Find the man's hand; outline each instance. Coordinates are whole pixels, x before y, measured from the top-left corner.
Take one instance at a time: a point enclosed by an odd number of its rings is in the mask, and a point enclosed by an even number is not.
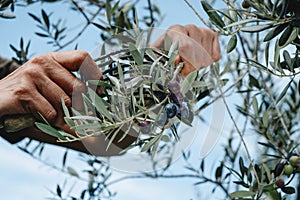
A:
[[[48,53],[34,57],[15,71],[0,81],[0,118],[5,115],[26,114],[31,114],[38,117],[38,112],[53,125],[71,133],[72,132],[63,120],[64,114],[62,110],[61,101],[63,99],[68,107],[79,108],[82,104],[81,94],[86,91],[86,85],[80,80],[73,75],[72,71],[79,71],[81,76],[88,80],[99,80],[103,78],[102,74],[96,64],[87,52],[83,51],[69,51],[60,53]],[[26,137],[43,142],[67,147],[79,151],[101,156],[106,156],[117,155],[125,148],[135,141],[137,136],[129,136],[121,142],[112,143],[108,149],[107,148],[109,141],[102,135],[95,137],[86,138],[81,141],[69,143],[57,143],[57,138],[48,135],[33,127],[30,127],[15,133],[5,133],[4,129],[0,129],[0,135],[11,143],[16,143]],[[121,131],[116,137],[115,141],[119,140],[122,136]],[[93,88],[97,89],[97,93],[101,94],[101,88]]]
[[[182,62],[184,62],[184,66],[181,72],[184,77],[191,72],[201,68],[206,67],[214,62],[218,61],[220,58],[220,48],[217,33],[205,28],[199,28],[194,25],[188,25],[184,26],[178,25],[172,25],[166,32],[166,33],[160,37],[152,46],[156,48],[162,49],[164,44],[165,34],[166,34],[168,35],[172,42],[178,41],[179,45],[178,54],[175,60],[175,64]]]
[[[68,107],[72,106],[79,110],[82,105],[82,101],[81,97],[82,93],[86,91],[86,85],[80,80],[74,76],[72,72],[76,71],[80,71],[80,76],[87,80],[98,80],[103,78],[102,74],[99,70],[96,64],[86,51],[75,51],[48,53],[34,57],[18,69],[0,81],[0,118],[6,115],[25,114],[32,114],[38,117],[38,113],[45,117],[52,125],[70,132],[63,119],[64,115],[61,104],[62,98]],[[178,25],[173,25],[166,31],[172,42],[179,41],[179,53],[175,59],[175,63],[184,62],[184,66],[181,72],[184,77],[194,70],[207,66],[220,59],[220,47],[216,33],[210,30],[197,27],[193,25],[182,26]],[[121,143],[117,142],[106,151],[108,140],[105,140],[104,136],[87,138],[80,142],[68,143],[59,144],[73,149],[97,155],[115,155],[136,140],[137,134],[126,138]],[[43,133],[32,127],[13,134],[6,134],[0,128],[0,135],[9,141],[16,142],[27,136],[33,139],[49,143],[58,144],[55,138]],[[162,35],[152,46],[156,48],[163,48],[165,35]],[[122,136],[122,132],[116,137],[116,141]],[[101,89],[99,87],[96,92],[101,93]]]
[[[88,79],[98,80],[102,78],[102,75],[97,66],[87,52],[83,51],[67,51],[69,52],[55,53],[49,53],[37,56],[30,60],[15,71],[0,81],[0,116],[16,114],[31,114],[38,116],[39,113],[46,118],[49,122],[58,127],[63,128],[65,123],[64,124],[61,102],[62,98],[68,107],[76,105],[80,101],[81,95],[86,89],[85,84],[73,75],[71,71],[79,71]]]

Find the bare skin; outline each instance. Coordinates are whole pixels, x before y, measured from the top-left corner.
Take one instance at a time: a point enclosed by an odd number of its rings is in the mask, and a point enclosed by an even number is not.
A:
[[[74,76],[71,72],[79,70],[87,79],[98,80],[103,78],[101,73],[98,69],[96,64],[87,52],[78,50],[64,52],[48,53],[34,57],[18,69],[0,81],[0,118],[6,115],[19,114],[31,114],[38,117],[38,113],[42,114],[50,123],[59,128],[72,132],[64,122],[61,101],[63,99],[68,107],[76,105],[76,103],[81,101],[81,93],[87,91],[84,83]],[[174,63],[184,62],[184,66],[181,72],[184,76],[197,69],[208,66],[220,58],[220,47],[216,33],[207,29],[199,28],[193,25],[182,26],[180,25],[172,25],[166,32],[172,41],[179,41],[179,52]],[[27,137],[44,142],[68,147],[72,149],[97,155],[106,156],[115,155],[132,143],[136,138],[135,134],[129,137],[121,143],[116,143],[110,147],[109,151],[105,151],[107,144],[103,137],[88,138],[81,142],[67,143],[57,143],[55,138],[40,132],[33,127],[13,134],[8,134],[0,129],[0,135],[12,143],[17,142],[23,138]],[[164,35],[151,46],[157,48],[162,48]],[[96,92],[101,93],[101,89],[99,87]]]
[[[169,28],[166,32],[170,38],[172,42],[178,41],[179,45],[178,54],[175,60],[175,64],[182,62],[184,62],[184,66],[181,73],[184,77],[193,71],[197,70],[201,68],[206,67],[220,59],[220,47],[218,39],[217,33],[211,30],[203,28],[199,28],[192,24],[184,26],[180,25],[174,25]],[[161,49],[164,43],[165,33],[153,44],[153,47]]]

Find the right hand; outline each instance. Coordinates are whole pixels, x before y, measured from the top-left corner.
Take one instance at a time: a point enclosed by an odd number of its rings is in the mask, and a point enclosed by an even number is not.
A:
[[[154,48],[162,49],[164,44],[165,34],[167,34],[172,42],[178,41],[178,54],[174,61],[176,65],[181,62],[185,63],[181,72],[183,77],[187,76],[191,72],[197,70],[201,68],[206,67],[220,59],[220,46],[217,33],[211,30],[204,28],[200,28],[194,25],[188,25],[184,26],[176,24],[168,28],[168,30],[157,40],[152,45],[153,49]]]

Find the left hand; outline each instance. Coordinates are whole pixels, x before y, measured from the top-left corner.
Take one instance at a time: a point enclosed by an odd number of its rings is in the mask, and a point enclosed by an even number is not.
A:
[[[206,67],[220,59],[220,47],[218,39],[217,33],[211,30],[204,28],[199,28],[194,25],[188,25],[184,26],[180,25],[174,25],[169,28],[164,35],[163,35],[156,41],[151,45],[155,48],[162,49],[164,44],[165,34],[169,34],[168,35],[172,42],[178,41],[179,45],[178,54],[175,60],[175,65],[181,62],[185,62],[181,73],[183,77],[187,76],[191,72],[197,70],[201,68]]]

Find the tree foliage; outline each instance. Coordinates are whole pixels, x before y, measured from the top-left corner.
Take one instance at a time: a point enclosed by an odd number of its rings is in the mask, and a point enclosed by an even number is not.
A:
[[[200,71],[208,82],[201,82],[204,78],[200,76],[193,78],[195,88],[205,85],[194,96],[197,102],[196,116],[202,117],[200,112],[210,107],[218,100],[222,100],[228,115],[228,119],[233,127],[223,142],[223,151],[219,155],[217,164],[209,162],[207,157],[198,163],[191,161],[191,152],[183,152],[182,156],[185,163],[185,171],[174,174],[169,170],[170,164],[162,170],[154,167],[152,172],[148,172],[134,177],[127,177],[111,181],[112,172],[109,165],[96,157],[82,154],[82,158],[88,167],[82,172],[78,172],[70,166],[66,167],[68,151],[63,155],[63,171],[82,180],[84,175],[88,174],[86,181],[87,187],[83,189],[78,197],[64,191],[64,187],[57,185],[53,195],[60,199],[96,199],[111,198],[117,194],[109,189],[112,184],[132,178],[193,178],[195,186],[206,185],[210,186],[211,192],[224,199],[282,199],[299,198],[299,114],[298,110],[300,102],[298,77],[299,69],[299,16],[300,1],[296,0],[253,0],[237,1],[233,0],[213,1],[201,1],[202,11],[196,10],[188,0],[184,0],[199,19],[206,25],[219,33],[221,45],[227,45],[227,56],[223,56],[219,62],[211,66],[208,72]],[[72,38],[67,37],[68,27],[64,26],[61,19],[53,21],[51,17],[56,13],[49,13],[43,9],[38,13],[28,12],[28,16],[37,23],[36,36],[42,38],[57,51],[74,44],[86,29],[91,26],[99,30],[100,38],[114,42],[114,36],[137,27],[145,28],[159,23],[160,11],[151,1],[143,2],[147,11],[140,16],[135,4],[131,3],[123,4],[118,1],[108,1],[70,1],[70,8],[79,12],[86,21],[81,30]],[[108,76],[107,81],[116,88],[123,92],[123,96],[127,96],[122,73],[130,60],[130,67],[142,65],[151,71],[151,65],[160,63],[172,65],[172,53],[166,56],[167,52],[140,51],[138,41],[125,48],[132,48],[119,63],[114,61],[113,66],[114,76]],[[20,4],[27,5],[38,2],[30,1],[1,1],[0,17],[9,18],[13,16],[14,7]],[[27,61],[30,43],[25,45],[21,37],[19,47],[9,46],[17,54],[13,59],[21,64]],[[84,100],[87,106],[97,107],[98,117],[109,123],[111,111],[105,110],[106,100],[98,105],[88,97]],[[45,144],[37,144],[30,141],[20,148],[40,160]],[[131,99],[125,107],[130,107],[132,113],[123,113],[127,117],[133,114],[135,109],[144,107],[145,98]],[[159,133],[148,140],[141,141],[145,144],[141,149],[145,151],[149,150],[150,145],[156,144],[157,138],[169,142],[168,138]],[[40,129],[55,135],[62,139],[73,139],[44,124],[37,124]],[[169,85],[160,78],[168,76],[161,71],[162,76],[154,82],[156,91],[160,91],[161,96]],[[153,118],[149,116],[134,119],[139,122],[152,122]],[[65,112],[69,125],[74,125],[73,118]],[[148,95],[153,102],[158,96],[148,91]],[[131,82],[133,87],[138,86],[142,83],[137,79]],[[180,88],[186,88],[188,83],[182,80]],[[80,119],[86,120],[81,125],[94,120],[91,118]],[[170,102],[170,93],[162,95]],[[205,12],[209,20],[202,19]],[[133,105],[129,102],[137,102],[142,103]],[[92,82],[96,84],[108,84],[101,82]],[[139,96],[146,91],[139,91]],[[137,97],[134,93],[128,96]],[[176,128],[172,133],[176,136]],[[117,92],[110,89],[110,93]],[[100,56],[106,56],[105,52]]]

